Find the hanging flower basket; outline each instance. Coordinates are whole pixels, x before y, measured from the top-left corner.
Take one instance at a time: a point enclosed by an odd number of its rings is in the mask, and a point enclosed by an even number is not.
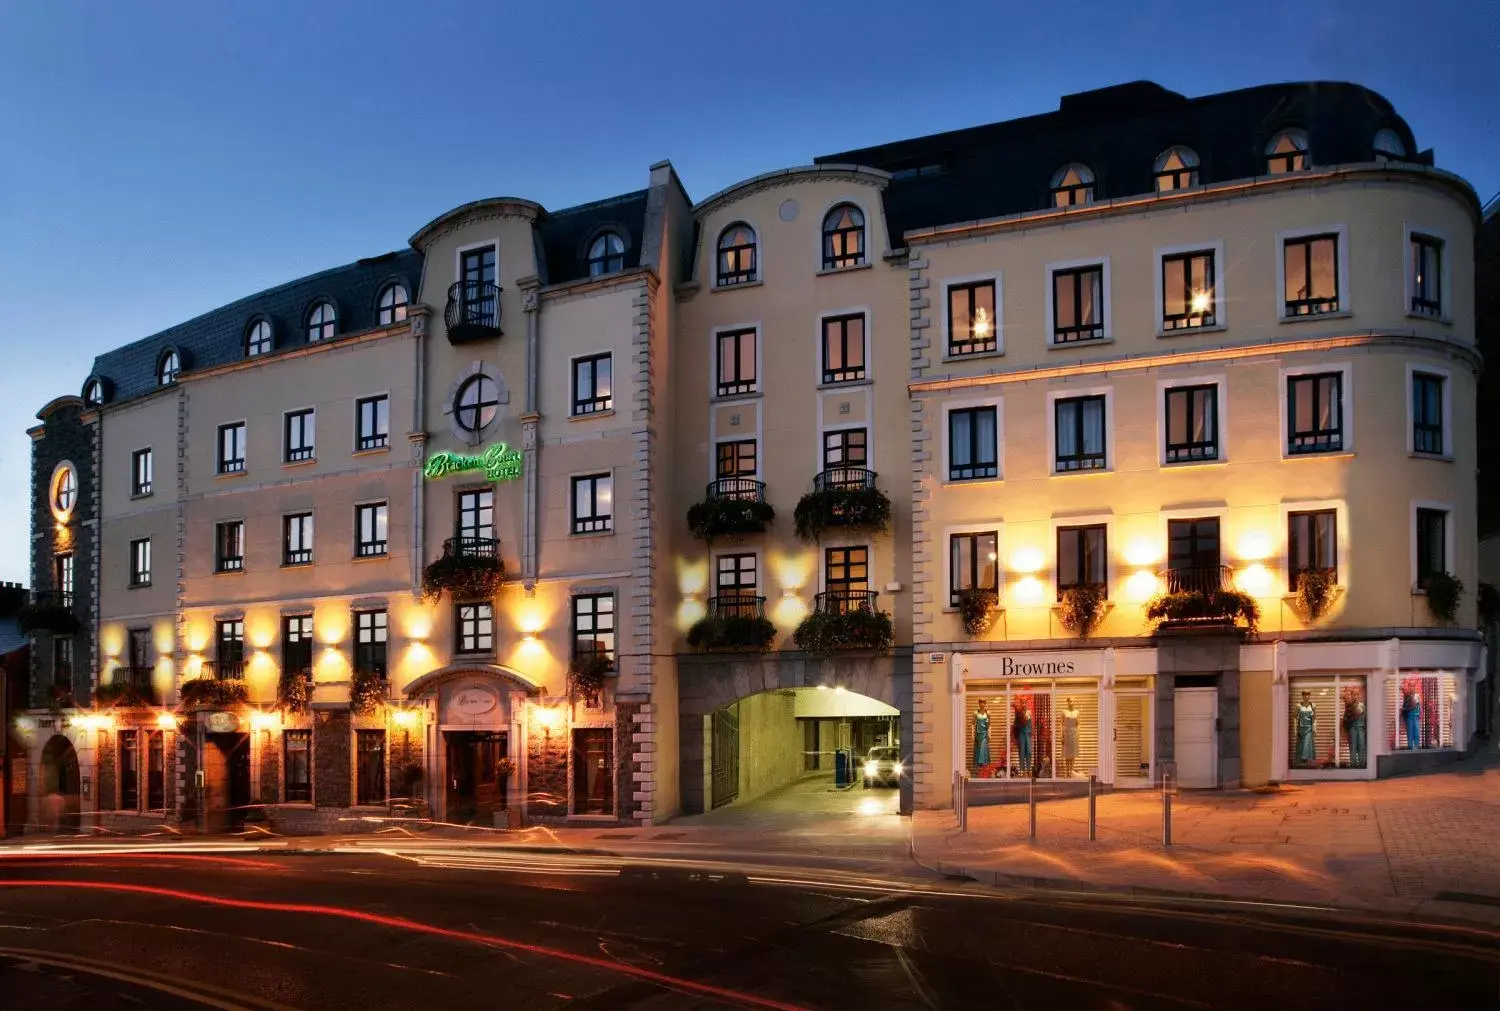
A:
[[[1206,591],[1197,590],[1160,594],[1147,605],[1146,618],[1158,622],[1158,631],[1168,628],[1198,625],[1233,625],[1238,621],[1243,621],[1250,632],[1256,632],[1260,615],[1258,604],[1249,594],[1237,590],[1222,589]]]
[[[446,553],[426,566],[423,573],[422,589],[424,599],[437,602],[446,592],[454,599],[489,599],[495,596],[504,579],[503,562],[496,556],[480,556],[458,553]]]
[[[995,590],[977,588],[967,588],[959,591],[957,595],[957,607],[967,634],[972,638],[977,638],[987,632],[992,626],[998,614],[998,596]]]
[[[687,642],[692,648],[705,650],[742,651],[760,652],[769,649],[776,633],[775,625],[768,619],[762,616],[722,615],[710,615],[696,621],[687,631]]]
[[[1094,632],[1107,610],[1107,589],[1103,584],[1085,583],[1068,587],[1063,591],[1059,605],[1059,619],[1063,627],[1077,635],[1081,639],[1086,639]]]
[[[1325,568],[1304,569],[1298,576],[1296,597],[1297,605],[1308,623],[1315,623],[1325,614],[1333,601],[1337,590],[1336,578],[1333,570]]]
[[[140,707],[152,705],[152,701],[145,696],[136,685],[128,681],[100,684],[94,690],[93,696],[95,705],[103,707]]]
[[[800,623],[793,634],[793,639],[798,648],[812,655],[824,657],[846,650],[888,651],[895,641],[891,616],[883,611],[852,610],[839,613],[812,612]]]
[[[1460,602],[1464,588],[1461,580],[1449,573],[1440,573],[1427,576],[1422,583],[1422,587],[1425,591],[1428,609],[1435,619],[1446,624],[1452,624],[1456,619]]]
[[[311,678],[301,672],[283,673],[278,686],[278,706],[288,713],[302,713],[309,707],[312,697],[313,687]]]
[[[830,487],[812,491],[802,496],[797,505],[794,514],[795,530],[799,538],[805,542],[819,541],[824,531],[830,528],[840,528],[880,533],[887,529],[891,515],[891,501],[879,487],[868,486],[853,488]]]
[[[249,691],[247,683],[241,679],[217,679],[200,677],[184,681],[179,688],[179,699],[184,708],[217,707],[249,703]]]
[[[350,712],[357,715],[368,715],[375,712],[385,703],[388,692],[388,680],[379,674],[356,673],[350,683]]]
[[[769,503],[747,498],[713,497],[689,506],[686,519],[689,530],[695,538],[708,542],[722,536],[765,532],[774,521],[775,511]]]

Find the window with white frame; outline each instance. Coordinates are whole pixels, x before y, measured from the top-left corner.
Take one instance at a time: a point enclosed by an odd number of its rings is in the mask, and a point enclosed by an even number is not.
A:
[[[952,357],[998,351],[999,347],[996,282],[993,278],[950,284],[948,288],[948,355]]]
[[[1447,389],[1445,375],[1418,370],[1411,371],[1412,439],[1412,450],[1418,454],[1445,455],[1446,449],[1445,413]]]
[[[1094,264],[1085,266],[1057,269],[1052,272],[1053,343],[1057,345],[1069,344],[1098,339],[1105,336],[1103,284],[1103,264]]]
[[[865,345],[866,319],[863,312],[824,317],[821,322],[822,328],[821,354],[822,366],[822,383],[829,384],[856,381],[867,378]]]
[[[994,478],[998,476],[998,412],[994,405],[954,408],[948,411],[948,481],[959,481]]]
[[[1103,393],[1075,397],[1059,398],[1054,401],[1054,470],[1059,473],[1107,469],[1106,412],[1106,397]]]
[[[573,534],[608,532],[612,529],[612,476],[608,473],[582,476],[572,478],[572,515],[571,530]]]
[[[1164,389],[1164,462],[1169,463],[1196,462],[1217,460],[1220,455],[1218,396],[1218,383],[1201,383]]]
[[[716,376],[715,391],[717,396],[729,396],[755,392],[758,384],[757,351],[757,329],[752,327],[720,331],[716,336]]]
[[[966,590],[988,591],[998,595],[998,533],[994,530],[950,534],[949,583],[949,607],[958,607],[961,593]]]
[[[1292,237],[1283,240],[1283,279],[1284,313],[1286,317],[1310,316],[1340,311],[1341,307],[1339,256],[1339,235],[1332,233]]]
[[[1331,372],[1296,374],[1286,376],[1287,430],[1287,455],[1295,455],[1342,451],[1346,442],[1343,399],[1343,372]]]
[[[1287,550],[1288,590],[1296,593],[1302,575],[1310,571],[1326,573],[1335,583],[1338,579],[1337,556],[1337,514],[1334,508],[1288,512]]]
[[[310,408],[285,413],[284,430],[284,461],[288,463],[310,461],[315,457],[315,410]]]
[[[149,538],[130,541],[130,587],[142,587],[149,586],[152,581],[152,557],[151,542]]]
[[[1216,289],[1215,250],[1199,250],[1190,252],[1169,254],[1161,257],[1162,293],[1162,330],[1169,331],[1216,325]]]
[[[1410,283],[1411,287],[1410,312],[1424,316],[1439,317],[1443,316],[1442,291],[1442,278],[1443,240],[1413,232],[1410,238]]]

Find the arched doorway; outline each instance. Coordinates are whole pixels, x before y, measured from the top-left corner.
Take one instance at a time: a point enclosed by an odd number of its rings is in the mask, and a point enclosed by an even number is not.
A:
[[[43,748],[41,767],[42,820],[44,827],[60,832],[75,832],[79,830],[81,805],[79,763],[73,743],[62,735],[54,735]]]

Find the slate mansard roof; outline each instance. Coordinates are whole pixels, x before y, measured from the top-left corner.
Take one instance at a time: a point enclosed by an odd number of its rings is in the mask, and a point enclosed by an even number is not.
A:
[[[557,211],[547,212],[538,219],[536,233],[541,247],[538,251],[538,267],[543,284],[560,284],[588,277],[588,248],[605,231],[614,231],[625,242],[623,269],[638,267],[643,233],[648,190],[641,190]]]
[[[1382,128],[1393,130],[1405,146],[1407,162],[1432,165],[1432,152],[1419,152],[1412,131],[1384,97],[1358,85],[1332,82],[1274,84],[1191,99],[1144,80],[1064,97],[1054,112],[823,156],[816,163],[864,165],[892,172],[896,177],[884,195],[892,249],[906,246],[904,235],[911,230],[1005,216],[1049,207],[1053,173],[1069,163],[1082,163],[1095,173],[1095,201],[1153,193],[1156,157],[1172,146],[1190,147],[1200,158],[1199,179],[1203,185],[1265,175],[1265,146],[1282,129],[1299,128],[1307,132],[1312,166],[1374,161],[1374,135]]]
[[[307,344],[306,317],[313,304],[326,300],[334,303],[337,319],[335,342],[347,334],[371,330],[378,325],[378,296],[392,281],[404,284],[410,301],[416,298],[423,260],[416,251],[402,250],[364,259],[286,283],[239,300],[95,358],[92,375],[106,383],[105,403],[119,403],[157,390],[157,366],[167,349],[177,350],[184,373],[245,360],[245,334],[255,321],[263,319],[271,323],[274,343],[272,354]]]

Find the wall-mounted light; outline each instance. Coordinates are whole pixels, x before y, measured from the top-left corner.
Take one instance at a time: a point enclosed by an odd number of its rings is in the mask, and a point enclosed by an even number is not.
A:
[[[549,739],[554,731],[561,726],[563,719],[563,714],[558,708],[547,706],[538,706],[532,709],[534,719],[543,732],[545,737]]]
[[[262,730],[271,730],[279,727],[281,722],[280,714],[275,712],[256,711],[251,713],[250,722],[253,729]]]
[[[1018,604],[1027,605],[1037,605],[1043,602],[1046,595],[1042,582],[1035,576],[1027,575],[1012,584],[1012,597]]]
[[[1258,561],[1268,558],[1272,552],[1270,538],[1265,533],[1257,531],[1247,533],[1240,538],[1238,545],[1240,558],[1249,561]]]
[[[1045,557],[1040,549],[1033,547],[1024,547],[1017,550],[1013,555],[1011,561],[1011,570],[1020,573],[1035,573],[1041,570],[1045,563]]]
[[[1240,569],[1235,575],[1235,581],[1241,590],[1253,596],[1267,596],[1273,583],[1271,574],[1265,565],[1257,562]]]
[[[392,720],[396,725],[405,729],[409,729],[416,725],[420,717],[419,711],[409,709],[394,709],[391,713]]]
[[[178,726],[177,718],[171,713],[167,712],[160,712],[156,719],[156,724],[159,730],[176,730]]]

